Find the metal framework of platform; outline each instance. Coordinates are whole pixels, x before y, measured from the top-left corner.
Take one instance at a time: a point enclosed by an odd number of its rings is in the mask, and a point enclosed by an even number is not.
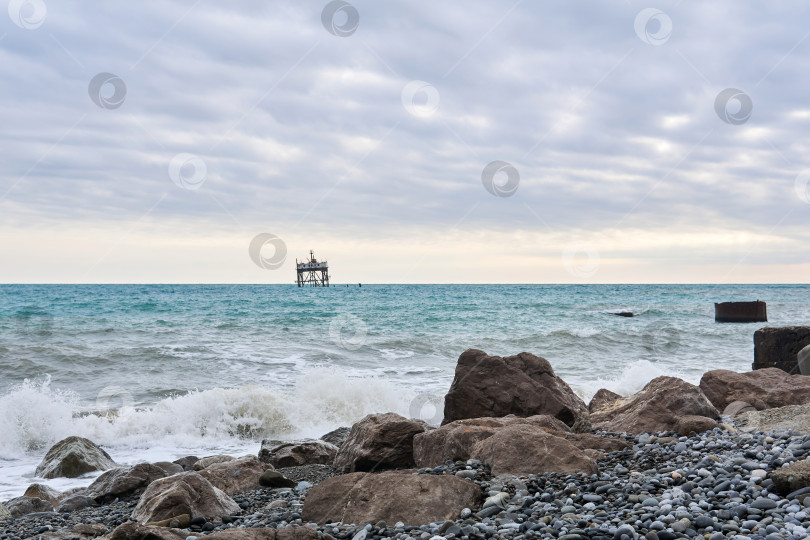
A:
[[[327,261],[319,261],[314,257],[314,253],[311,249],[309,259],[300,262],[296,258],[296,270],[297,274],[296,281],[298,287],[329,287],[329,280],[328,265]]]

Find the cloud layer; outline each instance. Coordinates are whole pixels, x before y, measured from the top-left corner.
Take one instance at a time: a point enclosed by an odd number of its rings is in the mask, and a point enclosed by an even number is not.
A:
[[[655,8],[635,2],[596,6],[592,3],[470,2],[436,3],[200,1],[86,4],[78,1],[12,0],[0,25],[0,105],[3,121],[0,178],[0,234],[4,236],[1,270],[4,281],[292,281],[292,260],[312,247],[339,262],[344,281],[574,281],[805,281],[810,264],[808,161],[810,38],[806,27],[810,6],[797,1],[768,6],[722,2],[705,5],[672,2]],[[258,233],[275,234],[286,242],[290,260],[278,270],[264,271],[251,262],[247,247]]]

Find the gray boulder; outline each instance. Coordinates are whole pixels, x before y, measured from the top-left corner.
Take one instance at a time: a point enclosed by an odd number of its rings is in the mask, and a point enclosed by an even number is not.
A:
[[[46,454],[43,460],[36,469],[36,476],[44,478],[56,478],[61,477],[74,478],[93,471],[104,471],[118,466],[105,451],[90,440],[81,437],[71,436],[55,444]]]
[[[261,461],[269,464],[276,468],[280,468],[316,464],[332,464],[338,451],[338,447],[322,440],[307,439],[287,442],[274,440],[262,440],[261,449],[258,456]]]
[[[85,508],[97,505],[96,500],[93,498],[86,495],[82,492],[78,492],[70,495],[59,502],[57,509],[58,513],[70,513]]]
[[[102,474],[89,486],[84,494],[99,503],[107,503],[119,498],[124,498],[141,494],[149,484],[156,480],[167,476],[163,469],[153,464],[144,463],[129,467],[124,467],[113,469]]]
[[[0,503],[0,521],[4,521],[10,519],[14,518],[13,517],[6,506],[4,504]]]
[[[340,427],[320,437],[320,441],[321,440],[339,447],[343,444],[348,437],[351,429],[350,427]]]
[[[132,519],[141,523],[146,523],[160,521],[184,514],[189,514],[192,518],[203,517],[207,520],[213,520],[239,512],[241,508],[226,494],[214,486],[197,472],[185,472],[176,475],[156,480],[146,488],[132,514]]]
[[[49,502],[38,498],[21,496],[10,500],[5,503],[7,509],[13,518],[18,518],[28,514],[42,512],[54,512],[54,506]]]

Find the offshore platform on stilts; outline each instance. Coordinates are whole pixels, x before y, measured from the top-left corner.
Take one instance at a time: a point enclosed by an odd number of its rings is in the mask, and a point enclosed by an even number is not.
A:
[[[329,280],[328,265],[327,261],[319,261],[314,257],[314,253],[311,249],[309,259],[300,262],[296,258],[296,267],[297,277],[296,282],[298,287],[329,287]]]

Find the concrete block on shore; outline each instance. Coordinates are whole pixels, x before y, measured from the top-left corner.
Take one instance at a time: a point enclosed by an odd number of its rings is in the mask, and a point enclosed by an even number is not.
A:
[[[810,326],[768,327],[762,328],[754,333],[754,361],[752,365],[752,370],[757,370],[772,367],[778,368],[789,373],[799,374],[798,353],[810,344]]]

